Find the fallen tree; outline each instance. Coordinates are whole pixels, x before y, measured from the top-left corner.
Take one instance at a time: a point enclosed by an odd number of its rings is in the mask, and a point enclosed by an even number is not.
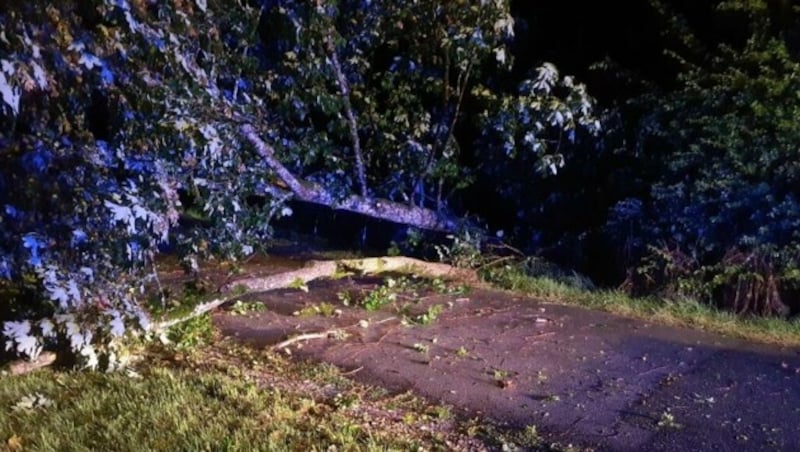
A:
[[[375,218],[408,225],[416,228],[439,231],[452,232],[456,230],[458,223],[457,219],[436,211],[407,204],[398,203],[385,199],[376,199],[361,195],[351,195],[341,199],[337,199],[321,186],[312,182],[300,180],[280,162],[273,147],[264,142],[258,135],[254,127],[250,124],[245,124],[240,127],[243,134],[263,159],[271,170],[275,172],[284,184],[289,188],[296,199],[303,201],[326,206],[338,210],[344,210]]]
[[[119,345],[128,334],[152,328],[142,293],[155,274],[155,257],[168,244],[193,271],[204,254],[234,259],[250,255],[272,238],[271,221],[292,212],[284,202],[291,198],[423,229],[452,232],[459,228],[458,213],[448,212],[450,196],[469,185],[476,168],[463,165],[462,153],[474,143],[458,143],[459,130],[478,125],[480,145],[502,149],[508,159],[521,152],[532,152],[553,170],[560,164],[558,143],[570,141],[577,130],[596,130],[586,89],[547,65],[515,92],[495,86],[496,75],[512,66],[509,51],[514,29],[508,1],[445,2],[426,0],[412,3],[384,0],[364,3],[282,2],[148,2],[113,0],[47,2],[35,0],[0,6],[0,36],[4,36],[0,72],[0,140],[7,149],[0,171],[0,274],[12,293],[23,293],[0,318],[5,349],[34,360],[43,350],[66,344],[79,366],[113,368]],[[173,228],[190,207],[207,220],[201,228]]]

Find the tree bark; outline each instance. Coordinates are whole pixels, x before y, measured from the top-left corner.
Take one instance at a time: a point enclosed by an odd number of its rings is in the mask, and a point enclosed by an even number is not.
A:
[[[336,261],[310,261],[302,268],[282,273],[260,277],[247,278],[234,281],[221,288],[227,295],[196,306],[192,312],[183,317],[154,323],[151,327],[151,331],[161,333],[176,325],[216,309],[226,303],[242,296],[247,293],[262,292],[284,288],[295,287],[299,284],[305,284],[316,279],[335,276],[341,271],[368,274],[378,274],[384,272],[404,272],[432,278],[446,278],[469,284],[473,287],[484,287],[475,271],[467,269],[453,267],[447,264],[429,262],[402,256],[356,259],[347,259]],[[232,293],[231,289],[244,289],[245,293]]]
[[[240,129],[245,138],[252,144],[259,155],[289,189],[298,200],[323,205],[335,209],[344,210],[375,218],[408,225],[421,229],[448,232],[454,232],[457,228],[458,220],[433,210],[398,203],[383,199],[376,199],[361,195],[352,195],[343,199],[337,199],[319,185],[299,179],[280,162],[276,156],[274,148],[261,139],[252,124],[243,124]]]

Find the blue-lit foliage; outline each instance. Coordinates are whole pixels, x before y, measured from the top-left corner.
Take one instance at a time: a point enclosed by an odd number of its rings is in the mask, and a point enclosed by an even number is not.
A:
[[[0,139],[3,163],[0,169],[0,276],[22,296],[12,301],[2,329],[8,349],[32,357],[56,340],[69,345],[91,367],[102,357],[114,358],[116,340],[127,331],[146,329],[149,320],[139,301],[156,253],[166,245],[183,252],[192,266],[203,252],[232,257],[249,254],[270,236],[269,221],[290,211],[281,204],[290,195],[267,163],[241,135],[240,125],[252,124],[287,168],[306,181],[320,184],[332,200],[358,194],[444,210],[449,194],[470,182],[470,168],[461,165],[462,148],[473,144],[459,142],[457,128],[478,125],[492,130],[482,137],[484,146],[502,146],[506,159],[522,155],[551,173],[564,163],[551,139],[563,134],[569,141],[577,129],[598,130],[585,89],[547,64],[515,93],[500,92],[494,78],[510,67],[513,26],[508,0],[446,2],[427,0],[245,2],[236,0],[196,1],[86,0],[57,2],[13,2],[0,5]],[[180,198],[190,199],[210,222],[205,228],[175,228],[181,212]],[[256,194],[262,202],[247,202]]]
[[[247,55],[248,27],[254,26],[259,12],[233,2],[212,12],[194,4],[128,2],[124,0],[82,2],[17,2],[0,6],[0,65],[0,142],[3,146],[0,169],[0,285],[16,297],[3,301],[3,333],[6,348],[31,357],[56,342],[65,342],[89,367],[98,365],[100,357],[113,358],[116,339],[125,333],[126,327],[147,328],[149,319],[138,301],[157,248],[166,245],[182,247],[189,258],[210,251],[231,255],[246,254],[269,233],[268,218],[277,212],[269,199],[263,207],[250,207],[245,200],[253,186],[267,176],[267,171],[240,149],[230,116],[250,114],[258,107],[251,81],[257,66]],[[209,228],[184,232],[173,230],[180,214],[180,192],[190,193],[212,220]],[[237,80],[233,96],[221,96],[218,80]],[[204,242],[198,240],[210,235],[222,239]],[[224,40],[237,44],[225,47]]]

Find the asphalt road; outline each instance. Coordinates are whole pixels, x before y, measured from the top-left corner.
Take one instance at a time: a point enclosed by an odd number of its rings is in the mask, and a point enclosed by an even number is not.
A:
[[[345,308],[339,317],[293,316],[296,309],[335,299],[343,284],[370,285],[370,281],[348,283],[342,280],[313,282],[308,293],[295,290],[276,290],[255,296],[267,305],[268,311],[247,317],[219,314],[214,317],[223,332],[262,347],[299,333],[321,331],[334,327],[347,328],[352,334],[344,341],[321,339],[294,344],[293,355],[333,363],[360,381],[399,391],[407,390],[450,405],[467,416],[485,416],[515,428],[533,425],[550,440],[602,450],[629,451],[748,451],[769,450],[800,451],[800,350],[751,343],[690,329],[676,328],[575,307],[543,303],[506,293],[475,289],[467,295],[431,295],[412,308],[421,313],[434,304],[445,308],[430,325],[404,326],[396,319],[397,305],[370,314],[359,308]],[[370,320],[368,328],[354,326],[362,319]]]

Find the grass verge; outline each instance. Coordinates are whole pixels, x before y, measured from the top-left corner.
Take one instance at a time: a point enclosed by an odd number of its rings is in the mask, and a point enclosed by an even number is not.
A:
[[[217,450],[224,451],[293,450],[316,451],[369,450],[492,450],[505,445],[531,447],[531,443],[512,443],[506,431],[478,420],[460,421],[448,407],[429,403],[408,393],[396,394],[354,383],[330,365],[296,362],[276,353],[256,349],[216,336],[190,347],[151,345],[139,351],[137,363],[126,372],[108,374],[84,371],[80,372],[46,369],[23,375],[0,375],[0,450],[33,450],[52,451],[85,450],[125,451],[156,450]],[[539,441],[532,450],[557,450],[552,446]],[[202,332],[190,334],[194,339],[208,334],[203,327]]]
[[[787,346],[800,346],[800,321],[778,318],[756,317],[741,317],[691,299],[679,300],[671,300],[653,297],[632,297],[620,291],[577,288],[568,284],[543,276],[532,277],[526,274],[523,268],[517,266],[509,265],[501,269],[495,269],[490,272],[484,272],[483,277],[495,287],[531,296],[555,303],[578,305],[635,318],[656,321],[665,324],[695,328],[748,340]]]
[[[448,450],[448,434],[436,434],[435,429],[402,424],[397,426],[366,422],[358,408],[367,396],[365,391],[335,380],[336,371],[322,366],[311,369],[272,357],[258,356],[230,345],[226,348],[207,347],[187,353],[180,352],[151,354],[136,371],[110,374],[45,370],[22,376],[0,376],[0,437],[9,450],[113,450],[117,451],[170,450],[415,450],[424,444],[428,448]],[[322,396],[316,389],[324,387],[331,393],[329,397]],[[418,424],[441,421],[426,416]]]

